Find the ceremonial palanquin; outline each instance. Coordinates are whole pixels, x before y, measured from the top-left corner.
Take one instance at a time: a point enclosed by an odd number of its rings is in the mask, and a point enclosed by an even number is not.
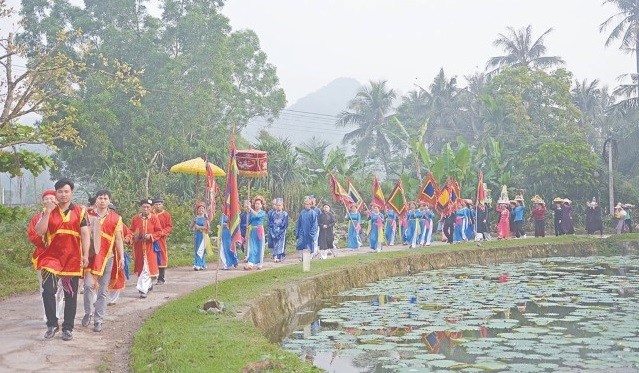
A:
[[[251,149],[249,150],[238,150],[236,153],[236,157],[237,167],[241,175],[252,177],[260,177],[267,176],[268,172],[267,165],[267,152],[258,150]]]

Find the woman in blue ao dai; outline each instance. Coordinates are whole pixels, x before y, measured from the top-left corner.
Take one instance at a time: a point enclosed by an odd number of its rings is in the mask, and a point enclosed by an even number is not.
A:
[[[391,246],[395,245],[395,240],[397,229],[397,215],[392,209],[388,208],[386,209],[385,230],[385,240],[387,245]]]
[[[350,250],[354,250],[358,249],[361,245],[361,241],[359,235],[361,231],[361,215],[358,211],[357,205],[353,203],[349,207],[349,212],[346,217],[348,224],[348,247]]]
[[[193,269],[197,271],[203,270],[207,268],[205,259],[207,239],[208,239],[207,235],[209,231],[209,223],[205,214],[205,205],[200,203],[196,207],[196,215],[190,227],[194,230],[194,258]]]
[[[249,221],[247,229],[247,243],[246,247],[247,253],[247,262],[244,268],[246,270],[252,270],[254,267],[261,270],[263,262],[265,247],[265,234],[263,225],[265,220],[266,214],[262,209],[264,202],[264,197],[257,195],[259,196],[254,197],[252,207],[248,204],[244,206],[248,209]]]
[[[409,248],[415,248],[418,242],[419,237],[421,232],[421,228],[419,220],[422,214],[416,208],[416,203],[411,200],[408,204],[409,209],[406,217],[408,221],[408,227],[406,230],[406,241],[408,242]]]
[[[228,217],[222,213],[221,217],[220,228],[220,235],[219,239],[220,243],[220,260],[222,264],[222,269],[226,270],[232,267],[237,268],[238,264],[237,252],[235,248],[231,242],[231,235],[230,230],[228,224]]]
[[[383,234],[384,218],[383,214],[381,214],[379,208],[376,204],[371,204],[370,223],[370,230],[369,234],[370,248],[375,251],[379,252],[382,248],[384,238]]]
[[[285,256],[285,246],[286,230],[288,226],[288,213],[283,210],[283,198],[276,198],[274,201],[274,209],[269,212],[268,227],[269,242],[270,242],[272,246],[271,248],[274,262],[280,262],[284,260]]]
[[[453,243],[459,243],[466,240],[465,231],[465,227],[466,211],[464,206],[461,200],[457,205],[454,213],[455,215],[455,219],[453,235]]]
[[[422,202],[420,205],[420,209],[422,226],[422,231],[420,237],[419,244],[423,246],[423,245],[430,246],[432,238],[433,224],[433,219],[434,215],[428,203]]]

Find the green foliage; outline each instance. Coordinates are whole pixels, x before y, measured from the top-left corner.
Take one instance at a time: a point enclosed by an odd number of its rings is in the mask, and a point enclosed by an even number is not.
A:
[[[581,113],[573,102],[570,90],[571,74],[562,68],[550,73],[539,70],[531,70],[525,67],[518,68],[507,68],[493,78],[488,85],[488,93],[495,99],[495,104],[503,110],[505,117],[501,123],[489,123],[487,130],[492,137],[500,139],[506,149],[517,149],[523,144],[547,140],[570,141],[574,138],[584,134],[577,124],[581,118]]]
[[[27,213],[27,209],[20,207],[10,207],[0,204],[0,222],[5,224],[10,223],[14,223],[24,219]]]
[[[38,276],[31,266],[31,255],[34,249],[30,242],[27,240],[26,233],[27,217],[28,211],[22,208],[7,208],[0,204],[0,298],[12,295],[28,292],[35,292],[38,288]],[[5,215],[9,210],[11,215],[11,220],[4,220]]]
[[[592,198],[592,194],[603,181],[598,178],[600,167],[598,158],[584,141],[576,140],[571,142],[551,141],[542,142],[528,147],[529,151],[520,160],[519,164],[525,170],[526,180],[524,185],[531,185],[536,183],[542,186],[547,193],[546,196],[569,196],[575,200],[587,200]]]
[[[31,41],[51,33],[52,25],[63,25],[72,30],[83,30],[84,39],[71,40],[63,45],[67,49],[91,48],[91,55],[75,55],[77,61],[95,66],[117,68],[116,60],[143,72],[141,83],[144,87],[144,95],[137,106],[130,105],[130,95],[105,84],[103,76],[90,69],[85,72],[85,82],[76,99],[67,99],[78,111],[74,126],[88,145],[80,150],[65,141],[56,144],[61,148],[55,160],[60,170],[53,176],[65,175],[97,186],[116,183],[146,194],[160,191],[186,198],[192,196],[189,188],[184,188],[184,176],[167,174],[171,165],[206,154],[213,163],[225,165],[228,155],[228,143],[232,126],[241,129],[254,116],[273,117],[285,106],[284,91],[279,87],[275,67],[268,63],[255,32],[248,30],[233,32],[226,17],[219,12],[222,2],[216,1],[187,2],[168,0],[162,1],[163,14],[159,17],[149,14],[143,3],[115,2],[89,2],[83,7],[65,4],[52,9],[52,5],[30,0],[26,0],[21,14],[28,20],[25,33]],[[118,167],[118,172],[103,170]]]

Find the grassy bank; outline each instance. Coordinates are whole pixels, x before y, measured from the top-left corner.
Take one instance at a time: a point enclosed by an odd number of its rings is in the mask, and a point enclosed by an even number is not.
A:
[[[432,252],[462,250],[477,247],[476,242],[457,245],[447,245],[374,254],[342,257],[327,261],[313,261],[311,273],[303,273],[299,265],[288,266],[266,271],[258,272],[224,281],[220,284],[217,298],[225,303],[226,311],[216,316],[200,312],[202,305],[214,295],[214,286],[209,286],[161,307],[147,321],[135,337],[132,353],[133,371],[220,371],[239,372],[248,364],[266,359],[276,362],[272,371],[301,372],[313,372],[318,370],[295,355],[279,349],[279,345],[271,343],[252,325],[237,318],[237,313],[247,307],[255,297],[285,284],[328,271],[335,271],[384,259]],[[617,239],[639,239],[639,235],[633,234],[606,239],[566,236],[555,238],[482,242],[484,248],[537,245],[541,243],[555,244],[597,242],[602,255],[616,254]]]

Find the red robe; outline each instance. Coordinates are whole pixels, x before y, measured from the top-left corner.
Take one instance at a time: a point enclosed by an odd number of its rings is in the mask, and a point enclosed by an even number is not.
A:
[[[42,217],[42,213],[41,212],[34,215],[31,219],[28,226],[27,232],[27,236],[30,242],[35,246],[35,250],[32,254],[32,262],[35,269],[36,265],[36,261],[37,257],[41,255],[47,247],[47,238],[42,236],[38,235],[35,230],[35,226]]]
[[[111,273],[111,277],[108,288],[110,290],[121,290],[125,288],[126,279],[126,275],[123,268],[120,268],[119,263],[125,258],[121,258],[118,250],[114,250],[114,256],[113,265]],[[132,232],[130,230],[126,225],[122,224],[122,231],[123,237],[132,236]]]
[[[69,213],[65,216],[59,207],[53,210],[50,215],[47,229],[48,245],[46,249],[36,255],[33,259],[35,268],[39,270],[44,269],[59,276],[82,276],[82,265],[81,260],[82,256],[81,237],[81,223],[86,217],[86,210],[83,206],[71,204]]]
[[[155,214],[160,223],[162,228],[159,243],[161,250],[161,262],[158,266],[161,268],[166,268],[168,265],[168,255],[166,239],[170,234],[173,228],[173,224],[171,215],[165,210]]]
[[[145,261],[147,262],[149,272],[151,277],[155,277],[159,275],[159,271],[157,255],[153,248],[153,242],[158,241],[162,233],[162,227],[158,219],[154,214],[150,214],[148,218],[144,218],[139,214],[133,217],[130,227],[131,235],[131,241],[133,244],[133,251],[135,271],[138,276],[141,274]],[[150,240],[144,238],[144,234],[151,234],[152,238]]]
[[[122,218],[116,212],[109,210],[107,214],[102,219],[95,215],[91,222],[95,227],[92,226],[96,235],[100,234],[99,246],[96,242],[95,246],[96,250],[96,254],[89,259],[89,264],[86,269],[90,271],[91,274],[101,276],[104,272],[108,258],[110,258],[115,243],[116,233],[117,232],[122,230]]]

